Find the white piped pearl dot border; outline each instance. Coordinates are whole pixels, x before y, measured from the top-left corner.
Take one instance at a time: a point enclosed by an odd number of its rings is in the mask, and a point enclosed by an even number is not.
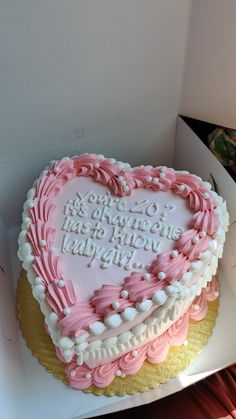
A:
[[[146,272],[147,273],[144,273],[143,277],[145,280],[149,280],[151,278],[151,274],[150,274]]]
[[[163,272],[159,272],[157,276],[158,278],[158,279],[162,280],[166,278],[166,274]]]
[[[63,279],[57,279],[56,281],[56,285],[60,288],[61,288],[65,286],[65,283]]]
[[[63,313],[66,315],[68,315],[70,312],[70,308],[66,307],[63,309]]]
[[[118,309],[120,307],[120,303],[118,301],[114,301],[112,304],[113,309]]]
[[[127,298],[129,294],[127,290],[122,290],[121,293],[121,297],[123,298]]]
[[[42,279],[40,277],[36,277],[34,281],[36,285],[41,285],[42,283]]]
[[[130,190],[129,186],[128,186],[126,181],[125,181],[124,177],[120,176],[119,175],[118,180],[119,182],[124,191],[127,192]]]
[[[71,377],[75,377],[76,375],[76,371],[75,370],[71,370],[70,373],[69,373]]]
[[[193,244],[197,244],[199,241],[199,240],[198,236],[194,236],[196,237],[193,237],[192,242]]]
[[[156,185],[159,183],[159,179],[156,177],[154,177],[153,180],[153,184]]]
[[[121,371],[119,370],[116,371],[116,376],[119,377],[121,376]]]

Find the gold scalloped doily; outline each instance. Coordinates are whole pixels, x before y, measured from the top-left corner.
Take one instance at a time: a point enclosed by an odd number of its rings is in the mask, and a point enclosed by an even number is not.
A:
[[[142,367],[136,375],[122,378],[116,377],[110,385],[105,388],[99,388],[93,385],[86,389],[85,392],[100,395],[110,396],[117,395],[117,396],[132,395],[138,392],[144,392],[150,389],[156,388],[159,384],[168,382],[172,378],[176,377],[179,373],[186,369],[206,344],[211,333],[214,327],[218,311],[219,302],[216,300],[208,304],[208,315],[201,321],[197,322],[191,320],[189,324],[188,339],[188,346],[182,345],[178,347],[171,347],[165,361],[160,364],[151,364],[145,361]],[[40,310],[37,302],[32,295],[31,286],[27,279],[26,272],[22,271],[19,278],[17,292],[17,309],[20,326],[25,340],[32,353],[44,367],[58,379],[67,384],[67,380],[65,374],[65,365],[55,356],[55,349],[50,337],[46,334],[44,326],[44,317]]]

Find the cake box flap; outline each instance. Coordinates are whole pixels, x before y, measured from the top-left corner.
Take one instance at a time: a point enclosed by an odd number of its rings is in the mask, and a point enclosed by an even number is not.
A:
[[[236,193],[236,184],[232,178],[219,161],[215,157],[188,124],[179,115],[177,122],[176,142],[174,166],[178,169],[182,169],[185,168],[192,171],[213,184],[215,184],[217,188],[217,192],[225,199],[230,219],[229,230],[227,233],[223,256],[221,262],[221,266],[224,277],[230,286],[236,296],[236,283],[235,279],[236,273]]]

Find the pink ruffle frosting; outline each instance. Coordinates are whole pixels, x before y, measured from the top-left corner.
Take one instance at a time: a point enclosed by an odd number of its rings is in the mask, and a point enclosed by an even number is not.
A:
[[[55,281],[55,279],[59,279],[62,278],[62,261],[60,257],[55,255],[54,252],[50,251],[46,252],[47,251],[43,251],[40,256],[35,256],[34,261],[32,265],[32,268],[36,275],[40,277],[42,282],[46,287],[51,283]]]
[[[130,276],[125,278],[124,283],[124,289],[128,291],[129,295],[129,300],[133,302],[143,301],[148,298],[151,298],[156,291],[164,288],[168,283],[165,281],[161,281],[157,279],[156,275],[151,275],[150,279],[145,280],[142,273],[138,272],[132,272]]]
[[[67,286],[65,287],[61,287],[56,284],[58,284],[58,280],[55,281],[48,285],[48,288],[46,294],[46,298],[48,303],[52,308],[54,312],[58,315],[62,313],[64,308],[69,308],[75,304],[77,300],[77,297],[75,293],[73,285],[71,281],[67,281]]]
[[[202,252],[206,250],[208,246],[209,238],[210,237],[201,237],[198,235],[198,231],[194,229],[192,229],[182,233],[181,238],[177,241],[176,246],[176,247],[180,253],[184,255],[190,260],[192,260],[199,259]],[[193,241],[195,237],[197,241],[195,244]]]
[[[190,208],[194,209],[196,211],[200,211],[213,210],[215,206],[215,203],[213,199],[210,195],[208,191],[202,188],[199,188],[199,189],[191,191],[189,195],[189,200]],[[203,194],[206,193],[210,196],[207,198],[205,198]]]
[[[60,191],[62,184],[61,180],[57,178],[54,173],[50,172],[52,173],[45,175],[37,181],[36,188],[36,197],[48,197],[52,198],[56,196]]]
[[[190,260],[184,255],[180,253],[177,257],[173,258],[171,256],[170,252],[166,252],[168,253],[163,253],[157,256],[153,263],[152,264],[151,268],[152,272],[158,275],[159,273],[163,272],[165,275],[165,280],[169,282],[170,283],[172,283],[181,278],[184,274],[189,269],[190,265]]]
[[[96,312],[95,308],[91,304],[90,302],[77,302],[70,308],[70,312],[66,315],[61,318],[58,322],[58,327],[61,331],[63,335],[68,336],[78,336],[88,330],[90,324],[96,321],[102,321],[102,315]]]
[[[103,284],[102,288],[94,291],[94,296],[91,300],[92,305],[96,306],[96,312],[104,315],[105,316],[124,311],[128,307],[134,303],[129,299],[124,299],[121,295],[122,287],[117,285],[109,284]],[[119,306],[116,310],[112,306],[112,302],[119,302]]]
[[[220,222],[218,214],[213,210],[207,210],[205,211],[199,211],[193,215],[192,219],[191,224],[194,228],[194,229],[204,231],[210,235],[214,234],[217,230],[219,226]]]
[[[33,254],[39,256],[42,252],[42,247],[44,251],[49,252],[51,248],[53,242],[54,242],[56,231],[51,225],[49,222],[44,222],[40,220],[38,220],[37,224],[31,224],[28,230],[27,236],[31,244],[33,252]],[[41,243],[45,242],[45,244]]]
[[[29,209],[30,216],[32,220],[32,223],[35,224],[40,220],[44,222],[48,221],[52,222],[53,216],[56,208],[56,204],[52,203],[50,199],[46,197],[42,197],[40,199],[38,198],[37,197],[34,201],[34,207]]]

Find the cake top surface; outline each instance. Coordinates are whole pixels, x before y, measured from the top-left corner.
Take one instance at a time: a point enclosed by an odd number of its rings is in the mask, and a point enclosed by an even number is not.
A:
[[[57,226],[53,247],[56,253],[62,257],[64,268],[64,279],[71,279],[78,293],[79,300],[87,300],[92,297],[94,290],[100,288],[106,283],[121,285],[125,277],[130,275],[132,271],[142,272],[147,270],[157,255],[174,249],[175,244],[182,232],[187,231],[194,212],[188,207],[187,202],[170,190],[163,193],[158,194],[152,189],[134,189],[131,195],[117,197],[105,186],[88,177],[73,178],[63,189],[57,199],[57,204],[54,216],[53,224]]]

